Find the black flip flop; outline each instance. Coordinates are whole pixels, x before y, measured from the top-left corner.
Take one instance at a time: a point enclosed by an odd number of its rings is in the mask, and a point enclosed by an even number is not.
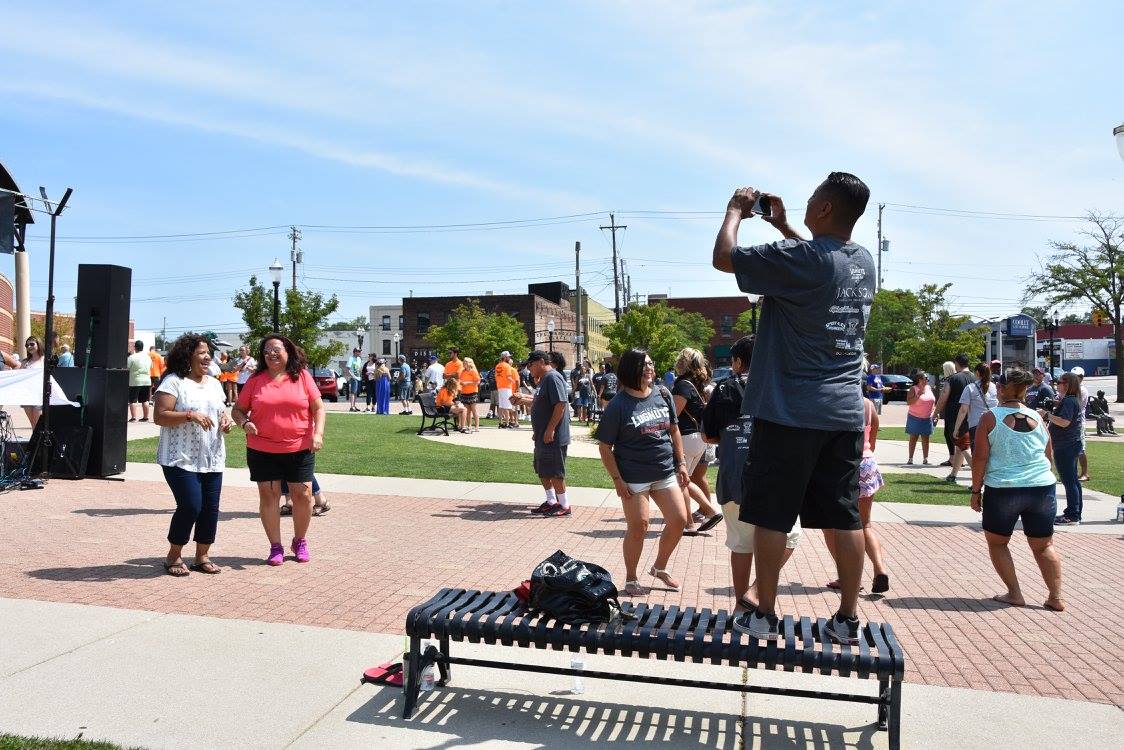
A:
[[[698,530],[701,533],[709,531],[715,527],[719,523],[723,520],[723,515],[720,513],[715,513],[699,525]]]
[[[165,570],[167,574],[173,577],[184,577],[190,575],[187,566],[181,561],[174,563],[168,563],[166,560],[163,564]],[[172,572],[176,568],[182,569],[178,572]]]
[[[292,516],[292,505],[283,505],[280,507],[279,514],[282,516]]]
[[[194,563],[188,568],[192,571],[210,575],[222,573],[220,568],[209,560],[201,563]]]

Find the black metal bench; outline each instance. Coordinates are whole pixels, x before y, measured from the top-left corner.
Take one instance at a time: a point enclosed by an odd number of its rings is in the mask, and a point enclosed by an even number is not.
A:
[[[427,431],[441,430],[445,436],[448,436],[448,428],[456,425],[451,415],[439,413],[436,408],[434,391],[419,393],[415,398],[420,407],[422,422],[417,434],[421,435]]]
[[[447,684],[454,664],[563,675],[580,674],[584,677],[877,704],[879,728],[887,730],[890,749],[899,748],[902,680],[904,675],[904,655],[889,624],[867,623],[862,629],[859,646],[841,646],[822,636],[827,620],[784,617],[781,626],[782,640],[770,642],[750,639],[729,627],[731,616],[726,610],[626,603],[621,606],[637,617],[616,628],[603,624],[568,625],[528,609],[513,592],[493,592],[444,588],[431,599],[414,607],[407,616],[406,631],[410,639],[409,653],[405,654],[404,717],[410,719],[418,701],[421,670],[436,663],[440,673],[439,685]],[[574,651],[715,664],[879,680],[877,696],[653,676],[553,667],[458,657],[450,655],[450,641]],[[422,640],[435,637],[440,645],[422,650]]]

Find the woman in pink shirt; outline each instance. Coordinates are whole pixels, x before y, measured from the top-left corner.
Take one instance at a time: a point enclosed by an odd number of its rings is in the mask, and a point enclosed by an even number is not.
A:
[[[916,446],[919,436],[922,442],[923,464],[928,465],[929,443],[934,426],[936,398],[929,385],[927,374],[915,368],[909,375],[913,383],[907,394],[908,412],[907,416],[906,431],[909,436],[908,456],[907,465],[912,465]]]
[[[308,370],[308,363],[303,351],[286,337],[275,334],[264,339],[259,347],[258,366],[239,394],[232,418],[247,434],[247,461],[251,480],[257,483],[259,491],[259,513],[271,547],[268,565],[281,565],[284,560],[284,549],[281,542],[280,513],[279,505],[282,479],[289,485],[295,534],[290,548],[298,562],[308,562],[309,555],[306,537],[312,513],[311,483],[313,478],[315,453],[321,449],[326,415],[318,389]]]

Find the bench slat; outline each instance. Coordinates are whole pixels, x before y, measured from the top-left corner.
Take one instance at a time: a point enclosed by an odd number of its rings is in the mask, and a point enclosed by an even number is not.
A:
[[[455,589],[444,589],[428,601],[414,608],[407,616],[407,631],[410,636],[429,637],[432,633],[431,625],[433,616],[438,610],[461,596],[463,590]]]
[[[681,614],[678,606],[674,605],[667,609],[664,619],[660,627],[654,644],[655,650],[655,654],[658,658],[666,660],[668,657],[668,650],[667,646],[669,638]]]
[[[875,627],[881,627],[887,644],[891,651],[893,674],[895,678],[900,680],[904,678],[904,653],[897,639],[892,626],[888,623],[879,624],[875,623]]]
[[[640,657],[645,658],[649,657],[653,636],[653,631],[657,628],[667,611],[662,605],[656,605],[650,611],[641,626],[635,640],[635,646]]]
[[[801,617],[800,624],[801,639],[803,644],[803,648],[801,656],[801,667],[803,672],[810,673],[815,671],[816,656],[815,649],[815,640],[813,634],[811,620],[807,617]]]
[[[476,596],[459,609],[448,619],[445,631],[447,635],[458,640],[463,638],[466,617],[471,618],[486,602],[495,597],[495,592],[479,592]]]
[[[893,666],[890,650],[886,642],[881,629],[877,624],[872,625],[868,624],[865,628],[870,633],[877,651],[878,674],[887,674],[892,672]]]
[[[633,651],[632,645],[635,635],[643,620],[648,615],[649,605],[646,603],[642,603],[635,608],[634,613],[636,619],[630,621],[619,635],[616,645],[622,656],[631,656]]]
[[[834,666],[835,657],[834,654],[834,642],[827,636],[826,629],[826,622],[825,618],[817,618],[817,637],[822,646],[822,651],[820,659],[820,670],[821,674],[831,674]]]
[[[491,627],[498,619],[500,614],[510,612],[512,608],[521,603],[517,596],[510,592],[502,592],[493,597],[484,606],[470,616],[466,622],[464,629],[469,641],[477,644],[480,640],[482,626],[486,623]]]
[[[674,633],[674,639],[672,645],[674,652],[673,656],[676,661],[684,661],[686,657],[687,633],[694,623],[696,612],[694,607],[687,607],[683,612],[678,625]]]
[[[858,676],[864,679],[869,678],[873,661],[870,652],[870,637],[865,628],[860,634],[859,643],[859,650],[857,670]]]
[[[697,625],[692,636],[689,650],[692,660],[697,663],[702,663],[705,659],[704,653],[705,641],[705,634],[712,626],[712,616],[710,608],[705,608],[700,611]]]
[[[724,654],[724,638],[727,631],[727,614],[726,610],[718,610],[715,621],[714,628],[711,632],[711,644],[710,653],[711,663],[717,665],[721,665]]]
[[[782,631],[784,639],[784,648],[783,665],[784,671],[793,672],[796,666],[795,652],[796,648],[796,638],[793,617],[790,615],[785,615],[782,622]]]

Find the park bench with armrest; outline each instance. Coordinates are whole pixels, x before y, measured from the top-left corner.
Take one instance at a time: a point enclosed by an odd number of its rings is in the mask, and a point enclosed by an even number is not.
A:
[[[441,430],[445,436],[448,436],[448,428],[455,425],[452,415],[439,413],[436,408],[434,391],[419,393],[415,398],[420,407],[422,422],[417,434],[421,435],[427,431]]]
[[[749,638],[730,628],[731,614],[720,609],[623,603],[622,610],[635,617],[615,626],[604,623],[569,625],[532,610],[514,593],[442,588],[432,599],[414,607],[407,616],[406,631],[411,643],[405,656],[404,717],[410,719],[418,701],[421,672],[430,665],[438,666],[441,686],[450,681],[452,664],[669,685],[876,704],[879,727],[888,731],[889,748],[900,748],[900,721],[904,655],[890,625],[868,622],[862,629],[858,646],[839,645],[824,636],[827,620],[783,617],[780,640],[769,642]],[[681,678],[574,669],[451,656],[450,641],[616,655],[774,670],[877,680],[879,687],[876,695],[717,682]],[[422,648],[423,639],[436,638],[440,647]]]

